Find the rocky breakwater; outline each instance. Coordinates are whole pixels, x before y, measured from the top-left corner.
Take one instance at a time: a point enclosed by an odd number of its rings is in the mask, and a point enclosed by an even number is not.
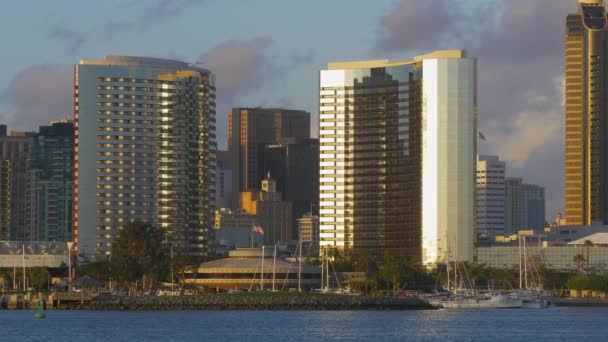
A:
[[[83,303],[74,303],[63,305],[59,309],[90,310],[413,310],[434,309],[428,302],[412,297],[370,297],[341,295],[276,293],[243,293],[239,294],[210,294],[189,296],[167,297],[156,296],[136,297],[118,297],[112,296],[98,297],[91,301]]]

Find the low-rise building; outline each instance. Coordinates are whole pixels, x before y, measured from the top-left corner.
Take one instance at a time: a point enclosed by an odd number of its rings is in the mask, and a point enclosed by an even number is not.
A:
[[[529,262],[537,268],[544,267],[550,270],[569,272],[575,272],[581,267],[575,260],[575,256],[582,255],[586,260],[589,251],[589,269],[596,270],[600,272],[604,272],[608,270],[608,247],[604,246],[596,246],[587,248],[579,246],[539,246],[537,245],[533,246],[532,241],[529,241],[526,251],[526,256]],[[518,269],[523,251],[517,246],[492,246],[490,247],[481,247],[477,249],[478,263],[490,268],[507,269]]]
[[[264,248],[248,248],[231,250],[228,258],[202,263],[196,273],[190,273],[185,282],[216,291],[229,290],[243,290],[247,291],[258,290],[277,290],[286,291],[299,288],[306,290],[320,287],[321,271],[319,267],[297,262],[288,261],[281,258],[273,258],[274,250],[271,246]]]
[[[28,268],[37,267],[58,268],[67,266],[69,264],[68,255],[68,248],[66,242],[47,242],[17,241],[0,241],[0,268]]]

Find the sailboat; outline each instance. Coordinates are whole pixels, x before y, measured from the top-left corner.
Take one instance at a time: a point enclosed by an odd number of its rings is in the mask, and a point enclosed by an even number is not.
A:
[[[522,299],[522,308],[531,309],[543,309],[549,307],[551,303],[548,298],[544,293],[541,280],[533,260],[530,265],[528,265],[527,248],[527,241],[525,236],[521,236],[519,239],[519,254],[520,258],[519,267],[519,287],[518,291],[514,293],[512,297]]]
[[[454,290],[450,289],[450,280],[451,276],[450,267],[449,245],[448,247],[448,256],[446,259],[447,281],[449,293],[446,298],[438,299],[434,299],[429,302],[433,305],[449,309],[487,309],[510,308],[521,308],[523,304],[522,299],[497,293],[478,293],[471,287],[467,289],[466,285],[471,283],[470,279],[463,263],[460,268],[456,259],[454,262],[454,280],[453,278]]]

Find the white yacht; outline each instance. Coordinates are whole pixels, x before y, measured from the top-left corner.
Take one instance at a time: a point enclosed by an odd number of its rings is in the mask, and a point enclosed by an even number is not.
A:
[[[521,308],[523,304],[522,299],[500,294],[478,294],[478,295],[449,298],[438,302],[443,308],[452,309],[487,309],[510,308]]]

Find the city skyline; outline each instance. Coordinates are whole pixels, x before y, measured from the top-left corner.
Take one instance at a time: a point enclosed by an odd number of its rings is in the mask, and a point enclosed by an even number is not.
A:
[[[442,48],[463,48],[479,58],[480,91],[479,108],[479,127],[489,141],[480,144],[479,153],[498,155],[510,165],[510,173],[547,188],[547,214],[563,210],[563,115],[560,86],[563,73],[563,19],[567,14],[576,10],[576,0],[551,1],[551,7],[541,1],[501,0],[451,2],[437,0],[423,1],[399,1],[359,2],[349,13],[348,20],[342,21],[343,29],[354,33],[336,40],[336,35],[328,34],[335,23],[335,14],[346,4],[341,0],[322,5],[328,10],[318,14],[313,3],[298,4],[267,1],[264,5],[273,6],[275,14],[264,12],[265,7],[237,1],[163,1],[140,3],[118,1],[96,4],[86,12],[81,6],[65,6],[65,13],[57,14],[56,4],[42,4],[30,10],[36,30],[29,30],[11,16],[2,21],[7,27],[23,28],[18,36],[7,36],[5,62],[0,70],[0,111],[3,120],[13,129],[33,129],[52,120],[70,116],[71,97],[62,95],[71,89],[72,76],[69,66],[82,58],[95,58],[108,53],[144,56],[171,57],[192,62],[202,59],[218,77],[218,138],[220,147],[225,147],[227,111],[233,106],[281,106],[309,111],[314,119],[310,126],[316,127],[316,72],[329,60],[357,60],[379,58],[401,58],[421,51]],[[256,25],[223,25],[219,22],[227,13],[236,17],[257,16]],[[222,26],[222,30],[197,30],[199,36],[192,38],[178,35],[201,22],[198,16],[203,16],[204,27]],[[421,30],[415,28],[426,23],[420,19],[436,15],[442,24]],[[315,18],[315,23],[293,20],[290,13]],[[11,4],[5,13],[24,11],[23,5]],[[123,10],[124,16],[113,16],[115,8]],[[33,100],[26,95],[33,91],[40,95]],[[24,47],[21,41],[27,41],[32,47]],[[158,45],[159,38],[170,43]],[[546,173],[547,166],[556,171]]]

